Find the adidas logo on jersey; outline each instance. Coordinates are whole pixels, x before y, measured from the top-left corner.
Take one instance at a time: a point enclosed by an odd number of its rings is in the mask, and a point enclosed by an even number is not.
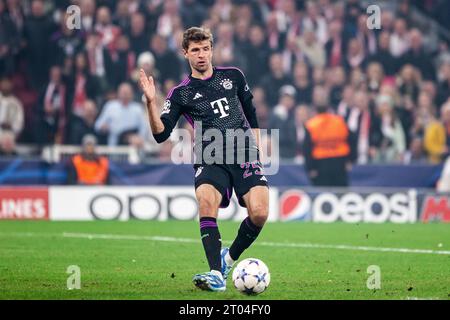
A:
[[[199,93],[197,92],[193,99],[194,100],[198,99],[199,98],[204,97]]]
[[[266,181],[267,183],[267,180],[265,176],[264,176],[259,180],[262,181]]]

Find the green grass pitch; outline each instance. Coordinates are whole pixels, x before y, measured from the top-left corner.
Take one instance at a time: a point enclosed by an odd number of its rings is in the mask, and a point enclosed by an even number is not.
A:
[[[0,299],[214,299],[281,299],[285,300],[320,299],[450,299],[450,224],[360,224],[268,223],[257,241],[241,258],[253,257],[261,259],[268,265],[271,273],[271,285],[262,295],[248,297],[236,291],[229,279],[226,292],[218,293],[201,291],[193,286],[191,279],[195,273],[207,271],[207,264],[200,238],[198,223],[194,221],[169,221],[165,222],[147,221],[44,222],[38,221],[0,221]],[[65,272],[70,265],[79,265],[81,272],[81,289],[67,290],[67,279],[71,275]],[[371,265],[378,265],[381,271],[381,286],[380,290],[368,289],[366,283],[370,275],[366,269]],[[238,223],[220,221],[219,226],[225,246],[233,240],[238,228]],[[425,249],[433,252],[412,252],[382,251],[377,248]]]

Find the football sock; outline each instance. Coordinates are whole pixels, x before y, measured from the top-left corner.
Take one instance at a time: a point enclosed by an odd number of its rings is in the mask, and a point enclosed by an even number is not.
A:
[[[235,261],[239,258],[243,251],[249,247],[257,238],[262,228],[257,226],[253,223],[248,216],[241,224],[236,238],[230,247],[229,252],[231,259]]]
[[[229,253],[229,251],[228,251],[225,256],[225,261],[227,265],[233,265],[235,261],[235,260],[232,259]]]
[[[201,237],[207,259],[209,264],[210,270],[216,270],[221,272],[221,259],[220,255],[221,245],[221,238],[218,227],[217,223],[216,218],[210,217],[201,217],[200,220],[200,229]]]

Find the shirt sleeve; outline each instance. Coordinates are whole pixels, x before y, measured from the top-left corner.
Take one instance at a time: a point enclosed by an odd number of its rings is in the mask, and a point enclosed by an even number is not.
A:
[[[241,102],[242,103],[247,100],[253,98],[253,96],[250,90],[249,86],[243,73],[238,69],[236,69],[236,73],[237,79],[238,91],[237,89],[238,96]]]
[[[252,100],[253,96],[250,90],[247,82],[243,73],[239,70],[237,70],[237,80],[238,88],[237,93],[243,109],[245,115],[249,123],[251,128],[259,128],[256,114],[256,110],[253,105]]]
[[[112,108],[112,104],[111,102],[107,102],[104,106],[104,107],[100,115],[96,121],[95,124],[95,129],[98,133],[101,129],[103,125],[104,126],[106,124],[110,125],[110,116]]]
[[[157,142],[160,143],[168,139],[179,118],[181,114],[181,106],[176,100],[169,96],[165,101],[162,112],[160,118],[164,125],[164,131],[158,134],[152,134]]]

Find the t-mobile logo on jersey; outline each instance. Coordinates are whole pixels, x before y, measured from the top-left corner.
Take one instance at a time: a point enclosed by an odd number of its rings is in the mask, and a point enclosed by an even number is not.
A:
[[[211,105],[214,110],[214,113],[217,114],[220,112],[220,118],[223,118],[228,116],[229,114],[225,112],[230,109],[229,108],[228,102],[226,98],[222,98],[211,102]],[[217,108],[218,106],[218,110]]]

